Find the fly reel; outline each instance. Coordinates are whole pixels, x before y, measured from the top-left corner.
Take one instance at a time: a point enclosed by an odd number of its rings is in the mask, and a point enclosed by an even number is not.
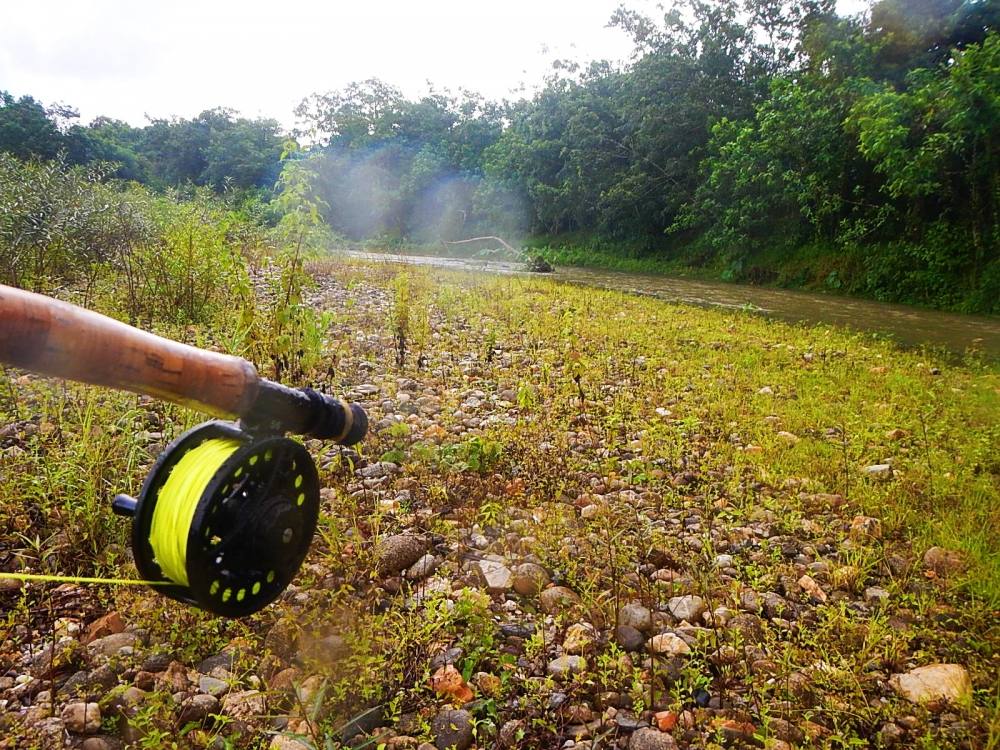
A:
[[[132,517],[132,545],[135,563],[143,579],[156,584],[156,591],[222,616],[237,617],[253,614],[275,600],[293,579],[308,551],[319,513],[319,484],[315,464],[303,445],[283,436],[255,437],[230,422],[204,422],[174,440],[156,460],[137,498],[119,494],[112,503],[115,513]]]

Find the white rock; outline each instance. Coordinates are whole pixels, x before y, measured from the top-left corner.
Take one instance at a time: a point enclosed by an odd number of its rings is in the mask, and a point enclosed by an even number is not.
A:
[[[972,699],[972,685],[970,677],[966,669],[960,665],[939,663],[916,668],[906,673],[893,675],[890,679],[890,684],[902,697],[911,702],[919,704],[926,704],[933,708],[939,708],[948,703],[965,703]]]
[[[693,595],[687,595],[671,598],[668,603],[668,609],[673,616],[680,620],[685,620],[692,624],[699,621],[703,613],[707,610],[707,606],[701,597]]]
[[[513,573],[502,563],[489,560],[483,560],[478,562],[478,568],[487,587],[492,593],[501,593],[510,589],[513,584]]]

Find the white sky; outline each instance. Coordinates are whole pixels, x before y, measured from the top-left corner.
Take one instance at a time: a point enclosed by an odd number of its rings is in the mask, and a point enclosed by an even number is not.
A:
[[[7,0],[0,9],[0,88],[18,96],[28,94],[47,104],[58,101],[79,108],[84,123],[101,114],[143,125],[149,117],[194,116],[204,109],[226,105],[248,116],[274,117],[288,127],[294,124],[293,108],[306,95],[340,88],[353,81],[379,77],[415,97],[425,92],[429,80],[438,88],[469,88],[495,99],[537,89],[556,58],[622,60],[632,49],[625,33],[605,26],[613,11],[623,0],[409,0],[286,0],[280,4],[251,0],[63,0]],[[624,0],[624,5],[658,16],[655,0]],[[842,13],[854,13],[866,6],[865,0],[837,0]]]

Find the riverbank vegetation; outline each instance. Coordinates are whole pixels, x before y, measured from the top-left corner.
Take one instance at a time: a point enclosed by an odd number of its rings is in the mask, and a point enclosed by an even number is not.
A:
[[[632,61],[620,66],[598,61],[583,67],[559,61],[542,89],[529,100],[494,102],[468,92],[434,91],[414,101],[386,82],[370,80],[305,98],[298,109],[302,150],[319,216],[342,238],[388,248],[487,234],[531,238],[547,257],[597,265],[675,269],[728,280],[827,290],[969,312],[996,312],[1000,293],[1000,209],[995,175],[1000,171],[1000,45],[997,4],[987,0],[953,0],[919,3],[878,0],[864,16],[841,18],[829,0],[718,0],[688,4],[655,20],[622,7],[610,21],[634,40]],[[141,128],[100,117],[86,127],[75,122],[73,109],[4,94],[0,101],[0,149],[22,158],[64,158],[69,164],[116,163],[107,173],[162,189],[190,184],[267,199],[281,167],[282,135],[274,120],[248,120],[224,109],[206,111],[192,119],[156,120]]]
[[[320,468],[324,511],[312,552],[294,585],[278,603],[243,621],[205,616],[143,588],[3,582],[0,647],[3,747],[60,747],[63,735],[137,747],[337,747],[359,734],[373,747],[414,748],[421,739],[461,747],[598,747],[619,740],[631,747],[713,747],[750,742],[777,749],[797,745],[989,746],[998,736],[994,661],[1000,583],[996,449],[1000,383],[994,368],[939,360],[930,352],[903,352],[871,336],[824,327],[787,326],[737,312],[706,310],[542,281],[325,261],[308,263],[300,299],[316,312],[298,378],[364,403],[374,428],[357,452],[309,441]],[[133,576],[126,525],[109,511],[114,492],[134,490],[164,444],[200,418],[186,410],[147,399],[7,372],[0,379],[3,473],[1,564],[5,570]],[[207,307],[200,319],[157,318],[151,325],[191,342],[247,354],[232,309]],[[271,285],[287,278],[278,260],[243,265],[260,318],[287,320]],[[948,664],[957,690],[948,700],[916,696],[903,674],[936,664]],[[276,363],[258,357],[263,372],[274,375]]]

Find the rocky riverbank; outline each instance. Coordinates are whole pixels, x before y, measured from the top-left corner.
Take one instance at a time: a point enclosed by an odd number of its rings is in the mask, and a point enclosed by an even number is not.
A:
[[[358,265],[317,267],[313,304],[330,311],[326,365],[315,384],[365,404],[373,432],[358,451],[309,442],[321,472],[324,512],[313,549],[295,585],[265,611],[238,623],[209,617],[140,588],[104,589],[0,580],[0,748],[245,747],[298,750],[339,746],[401,748],[610,748],[918,746],[977,748],[996,735],[997,613],[988,595],[997,539],[980,555],[935,532],[961,494],[988,504],[976,526],[997,515],[995,438],[996,373],[965,371],[831,329],[792,328],[752,318],[519,279],[493,279]],[[21,407],[0,437],[5,484],[59,432],[82,430],[72,397],[52,413],[51,384],[14,373],[7,383]],[[0,546],[3,569],[65,570],[74,536],[54,519],[22,519],[25,528]],[[142,429],[111,443],[110,464],[131,456],[137,472],[183,424],[149,401],[123,397],[93,407],[127,412]],[[94,553],[94,560],[130,574],[122,547]],[[52,554],[30,552],[32,523],[56,532],[38,542]]]

